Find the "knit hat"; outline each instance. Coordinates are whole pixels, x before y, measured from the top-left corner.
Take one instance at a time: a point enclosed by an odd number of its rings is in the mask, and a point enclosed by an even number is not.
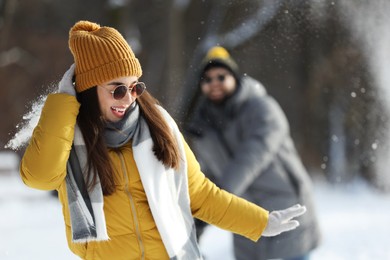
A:
[[[201,69],[200,71],[202,76],[207,70],[208,70],[215,67],[222,67],[228,69],[233,75],[236,79],[238,79],[239,71],[238,66],[234,60],[233,60],[228,51],[224,48],[220,46],[213,46],[207,53],[201,64]]]
[[[79,21],[70,29],[69,36],[69,47],[73,55],[75,64],[76,91],[81,92],[90,88],[117,77],[130,76],[140,77],[143,73],[139,61],[135,56],[131,48],[123,37],[116,29],[109,27],[102,27],[98,24],[87,21]]]

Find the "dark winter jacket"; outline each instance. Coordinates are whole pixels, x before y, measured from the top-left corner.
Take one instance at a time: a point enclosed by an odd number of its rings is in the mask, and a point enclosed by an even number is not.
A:
[[[301,225],[295,230],[270,238],[264,238],[257,243],[234,237],[236,259],[257,259],[280,258],[299,256],[305,254],[318,245],[319,239],[319,231],[312,200],[311,181],[300,159],[290,136],[288,122],[282,110],[275,100],[267,94],[263,86],[257,81],[245,75],[241,80],[241,84],[233,95],[226,100],[223,104],[217,105],[206,99],[201,100],[192,118],[187,126],[187,132],[194,152],[201,165],[203,172],[222,188],[245,198],[269,210],[280,210],[298,203],[307,207],[307,213],[298,219]]]

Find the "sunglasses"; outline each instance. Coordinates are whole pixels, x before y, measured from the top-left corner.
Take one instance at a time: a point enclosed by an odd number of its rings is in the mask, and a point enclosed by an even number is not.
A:
[[[213,82],[215,78],[216,79],[221,83],[224,82],[226,78],[226,74],[219,74],[221,75],[217,75],[216,77],[206,77],[202,78],[202,81],[207,84],[209,84]]]
[[[138,83],[135,83],[129,87],[128,87],[125,85],[118,85],[114,90],[110,91],[110,92],[115,100],[120,100],[124,98],[128,92],[129,91],[130,92],[132,96],[137,97],[141,96],[144,91],[145,91],[146,87],[145,83],[141,82],[136,82]]]

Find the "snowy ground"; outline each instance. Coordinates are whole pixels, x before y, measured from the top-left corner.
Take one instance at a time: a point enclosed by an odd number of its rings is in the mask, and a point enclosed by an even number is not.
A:
[[[362,183],[356,183],[346,186],[333,187],[318,181],[314,183],[315,197],[318,215],[322,231],[322,245],[312,253],[310,260],[390,260],[390,194],[384,195],[372,190]],[[207,260],[233,260],[231,243],[233,238],[227,232],[211,226],[206,232],[206,236],[201,242],[201,246],[205,253]]]
[[[320,182],[315,182],[315,196],[321,225],[323,233],[323,242],[320,248],[314,251],[312,255],[312,260],[390,260],[390,194],[384,195],[371,190],[361,183],[340,187],[331,187]],[[61,209],[57,199],[52,197],[46,192],[33,190],[24,186],[19,179],[17,174],[0,174],[0,259],[9,260],[34,259],[45,260],[67,260],[78,259],[70,253],[66,244]],[[233,260],[230,233],[212,227],[207,229],[205,234],[200,243],[207,260]]]

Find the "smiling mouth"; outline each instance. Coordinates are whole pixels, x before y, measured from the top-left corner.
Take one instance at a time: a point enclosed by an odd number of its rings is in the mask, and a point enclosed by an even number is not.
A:
[[[115,111],[119,113],[124,113],[126,110],[126,108],[111,107],[111,110]]]
[[[223,96],[223,93],[219,91],[218,92],[217,91],[213,92],[212,92],[208,95],[213,98],[217,97],[218,98]]]
[[[121,118],[125,115],[126,109],[127,108],[121,107],[111,107],[111,112],[112,110],[113,115],[119,118]]]

